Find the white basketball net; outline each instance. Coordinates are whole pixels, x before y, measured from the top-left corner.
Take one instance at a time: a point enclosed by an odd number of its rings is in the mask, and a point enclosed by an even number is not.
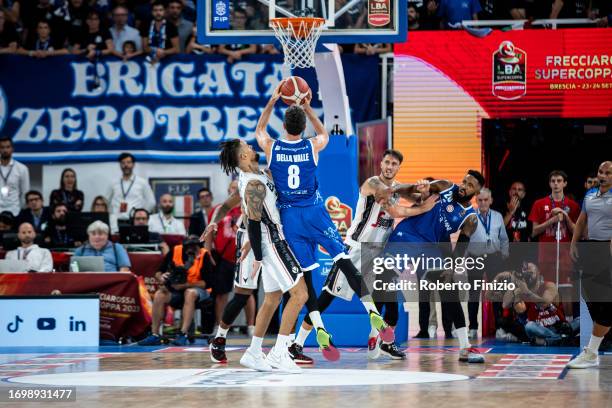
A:
[[[271,25],[274,31],[276,37],[282,46],[285,58],[284,63],[290,68],[306,68],[315,66],[314,56],[316,44],[321,34],[324,24],[324,19],[283,18],[271,19]]]

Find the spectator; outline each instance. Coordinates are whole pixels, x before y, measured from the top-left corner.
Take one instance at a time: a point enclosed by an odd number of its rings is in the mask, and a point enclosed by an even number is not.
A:
[[[420,17],[415,5],[409,3],[408,8],[408,30],[414,31],[415,30],[419,30],[420,26],[419,25],[419,17]]]
[[[516,20],[522,20],[527,19],[527,0],[510,0],[508,4],[510,16]]]
[[[355,44],[354,53],[359,54],[374,55],[386,53],[391,52],[392,48],[391,49],[391,44],[363,44],[357,43],[359,44]]]
[[[9,22],[16,25],[20,23],[21,0],[2,0],[0,3],[0,8],[5,11],[6,19]]]
[[[143,25],[141,32],[144,52],[148,55],[147,60],[152,63],[155,63],[168,56],[179,53],[179,38],[178,31],[175,25],[164,18],[165,12],[165,5],[160,1],[156,0],[152,5],[152,12],[153,20],[147,25]]]
[[[52,249],[57,248],[73,248],[81,243],[76,242],[67,228],[67,217],[68,209],[65,204],[59,204],[53,208],[52,213],[51,220],[48,222],[47,227],[43,232],[45,246]]]
[[[142,50],[142,42],[138,30],[128,25],[128,19],[129,13],[127,8],[122,6],[116,6],[113,10],[112,14],[113,26],[109,29],[113,42],[115,55],[128,59],[140,54]],[[134,43],[135,50],[127,54],[124,49],[124,44],[128,42]]]
[[[556,263],[557,259],[555,242],[570,243],[580,209],[577,203],[565,196],[564,191],[567,185],[567,175],[562,171],[556,170],[551,172],[548,179],[552,194],[536,201],[533,205],[528,219],[533,223],[532,237],[540,242],[539,246],[538,265],[543,277],[547,281],[556,282]],[[571,262],[568,251],[561,250],[559,257],[559,285],[571,285]]]
[[[553,0],[552,3],[550,18],[553,19],[583,18],[587,18],[587,11],[589,0]]]
[[[44,202],[42,194],[38,191],[32,190],[25,194],[26,204],[28,208],[21,210],[17,218],[17,225],[21,225],[23,223],[27,223],[33,226],[35,232],[39,233],[46,229],[48,223],[51,218],[51,212],[49,207],[44,207]]]
[[[44,21],[39,21],[36,27],[36,32],[31,35],[24,47],[19,50],[19,54],[37,58],[44,58],[52,56],[63,55],[69,54],[68,48],[64,47],[62,42],[57,40],[57,37],[51,35],[51,27],[48,21],[42,20]]]
[[[87,16],[85,30],[75,39],[73,52],[78,54],[79,53],[85,52],[86,57],[91,60],[96,60],[101,56],[111,55],[114,51],[113,41],[109,31],[101,24],[99,12],[94,11],[90,11]]]
[[[122,52],[120,56],[122,58],[125,60],[129,59],[139,54],[136,48],[136,44],[132,41],[125,41],[123,44]]]
[[[0,235],[3,233],[12,233],[15,225],[15,218],[11,212],[9,211],[3,211],[1,212],[0,213]]]
[[[83,32],[87,30],[86,21],[89,9],[83,0],[65,0],[62,5],[55,9],[53,25],[56,35],[62,34],[62,38],[57,40],[66,41],[67,39],[69,43],[74,44],[81,37]]]
[[[144,208],[151,211],[155,206],[155,198],[150,186],[144,179],[133,174],[135,163],[135,157],[129,153],[122,153],[118,158],[123,177],[112,184],[108,197],[110,204],[110,213],[116,215],[119,220],[129,220],[129,215],[133,208]]]
[[[13,159],[14,146],[10,138],[0,138],[0,212],[5,211],[9,211],[15,216],[19,215],[20,210],[24,205],[25,192],[30,191],[30,178],[28,168],[23,164]]]
[[[104,272],[129,272],[131,265],[128,254],[124,247],[119,244],[115,244],[109,240],[109,236],[110,230],[108,225],[101,221],[95,221],[87,227],[88,241],[74,251],[74,256],[100,256],[104,257]]]
[[[483,258],[484,268],[480,269],[476,267],[468,269],[468,277],[471,287],[469,294],[468,310],[469,318],[469,336],[472,340],[477,338],[478,328],[478,314],[480,303],[480,296],[481,290],[476,288],[475,281],[483,279],[485,272],[490,278],[502,271],[502,258],[507,258],[509,254],[509,244],[502,214],[491,209],[492,199],[491,191],[487,188],[482,188],[477,197],[478,209],[478,225],[470,240],[467,251],[470,256]],[[501,306],[497,310],[501,314]]]
[[[524,183],[517,181],[512,184],[508,192],[509,200],[506,204],[504,219],[507,234],[511,242],[529,242],[531,237],[532,229],[532,224],[528,217],[528,210],[525,204],[526,189]]]
[[[149,226],[150,214],[146,209],[139,208],[134,210],[132,218],[132,226]],[[163,241],[159,233],[149,231],[149,243],[154,244],[159,244],[161,251],[164,256],[169,252],[169,247],[167,243]]]
[[[585,193],[589,191],[590,189],[599,187],[599,181],[595,172],[588,174],[584,184],[585,192]]]
[[[595,21],[598,27],[605,27],[612,26],[612,3],[608,0],[592,0],[589,7],[587,11],[588,17],[589,18]]]
[[[109,212],[109,208],[107,200],[104,196],[98,195],[100,196],[96,196],[92,202],[91,208],[91,212],[98,213],[104,213],[108,214],[111,232],[111,234],[115,234],[119,232],[118,225],[118,219],[117,215]]]
[[[230,210],[221,204],[216,206],[210,220],[215,220],[220,211],[227,212],[217,224],[217,233],[214,240],[214,248],[213,255],[216,265],[214,280],[212,284],[215,297],[215,309],[217,325],[221,320],[221,316],[227,303],[229,294],[233,290],[234,269],[236,262],[236,233],[242,212],[239,204]],[[238,184],[235,179],[228,185],[228,197],[238,193]]]
[[[18,236],[21,246],[15,250],[7,252],[6,257],[7,260],[18,260],[27,261],[28,265],[28,272],[53,272],[53,260],[49,249],[41,248],[36,244],[34,243],[37,235],[35,229],[31,224],[25,222],[20,224],[18,230]]]
[[[241,60],[244,55],[255,54],[258,48],[253,44],[250,45],[246,44],[223,44],[225,45],[220,45],[218,50],[219,54],[226,55],[228,63],[232,64],[233,62]],[[233,30],[246,30],[247,15],[245,10],[237,7],[233,12],[231,22]]]
[[[281,53],[281,52],[277,47],[275,44],[262,44],[260,53],[263,54],[277,55]]]
[[[84,193],[77,189],[77,180],[76,173],[72,168],[67,168],[62,171],[60,182],[60,188],[52,191],[50,197],[50,206],[53,207],[61,203],[65,204],[69,211],[74,211],[79,212],[82,210],[84,201]]]
[[[198,191],[199,208],[191,215],[189,230],[189,235],[201,236],[205,230],[209,223],[209,220],[213,209],[212,204],[213,196],[211,191],[207,188],[203,188]]]
[[[197,41],[197,27],[194,25],[192,29],[192,33],[188,40],[188,43],[186,49],[186,53],[189,54],[193,53],[197,55],[206,54],[211,54],[216,51],[216,47],[212,46],[209,44],[199,44]]]
[[[183,222],[178,220],[173,216],[174,208],[174,197],[170,194],[164,194],[160,197],[159,212],[153,216],[149,222],[149,231],[161,234],[180,235],[186,236],[185,226]]]
[[[188,44],[188,40],[192,33],[194,25],[192,22],[187,20],[182,17],[183,5],[181,0],[170,0],[167,4],[168,8],[167,13],[168,20],[177,28],[179,40],[179,49],[181,53],[184,53]]]
[[[419,13],[420,21],[419,25],[421,30],[437,30],[441,28],[440,18],[438,17],[439,1],[437,0],[426,0],[424,4]]]
[[[2,9],[0,9],[0,54],[8,54],[15,53],[17,50],[18,41],[19,39],[14,25],[7,21],[7,13]]]
[[[482,10],[478,0],[441,0],[438,12],[438,16],[442,18],[442,28],[458,29],[462,27],[462,20],[478,20],[478,13]]]
[[[40,21],[47,21],[54,32],[57,28],[58,32],[55,34],[57,43],[61,45],[60,48],[64,46],[65,37],[59,31],[61,27],[55,27],[53,23],[54,21],[54,12],[55,8],[53,2],[50,0],[39,0],[35,1],[24,3],[25,8],[22,18],[23,32],[23,38],[28,38],[32,37],[32,32],[36,30],[37,26]]]
[[[182,320],[180,333],[172,344],[182,346],[187,344],[187,333],[192,322],[196,307],[200,303],[211,297],[206,290],[207,283],[213,272],[210,253],[199,245],[199,237],[190,235],[181,245],[176,245],[172,252],[168,253],[165,260],[156,276],[161,285],[154,295],[153,306],[152,334],[138,343],[140,345],[158,345],[162,343],[159,334],[160,326],[168,304],[175,309],[182,309]]]

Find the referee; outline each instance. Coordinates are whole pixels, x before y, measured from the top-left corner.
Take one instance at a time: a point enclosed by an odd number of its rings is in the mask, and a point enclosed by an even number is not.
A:
[[[612,302],[610,298],[612,285],[610,263],[612,252],[612,161],[606,161],[601,164],[598,170],[599,188],[594,188],[588,191],[584,199],[582,210],[577,222],[571,244],[570,251],[571,256],[574,261],[580,260],[582,264],[582,289],[593,323],[593,330],[587,347],[573,360],[568,363],[567,368],[584,368],[595,367],[599,365],[598,351],[602,341],[612,325]],[[580,247],[580,252],[577,244],[579,238],[583,236],[586,227],[588,227],[588,242]]]

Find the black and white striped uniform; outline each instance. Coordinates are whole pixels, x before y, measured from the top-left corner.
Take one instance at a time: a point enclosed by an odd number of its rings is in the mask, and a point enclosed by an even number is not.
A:
[[[245,191],[248,183],[252,180],[258,180],[266,186],[266,195],[264,200],[261,220],[262,230],[262,280],[265,293],[279,291],[286,292],[296,285],[302,275],[302,271],[299,264],[284,237],[279,213],[276,206],[276,194],[274,184],[265,174],[261,173],[240,172],[238,182],[243,207],[246,208]],[[246,267],[250,274],[251,266]],[[252,258],[250,261],[252,266]]]
[[[393,230],[394,218],[382,209],[381,205],[375,201],[375,197],[372,195],[365,196],[360,193],[354,217],[348,230],[344,242],[349,247],[348,256],[358,270],[363,274],[368,271],[362,271],[362,243],[385,243]],[[344,275],[335,264],[331,269],[328,275],[323,289],[333,295],[350,301],[354,293],[350,287]],[[392,197],[392,202],[396,202],[400,198],[396,195]],[[374,255],[370,253],[367,256],[369,260]]]
[[[236,235],[236,257],[234,286],[246,289],[256,289],[260,273],[260,271],[257,272],[255,276],[252,276],[252,267],[254,258],[253,251],[249,251],[245,259],[241,262],[238,261],[242,255],[242,246],[246,244],[249,240],[248,233],[244,221],[241,219],[240,225]]]

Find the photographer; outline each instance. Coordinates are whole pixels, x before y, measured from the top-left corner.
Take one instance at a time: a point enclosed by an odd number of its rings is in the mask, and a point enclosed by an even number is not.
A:
[[[200,247],[199,237],[192,235],[185,239],[182,245],[175,246],[173,251],[169,252],[156,277],[163,284],[154,295],[152,330],[152,334],[137,344],[146,346],[162,344],[159,334],[160,325],[165,313],[167,303],[174,309],[182,309],[182,318],[181,331],[172,344],[179,346],[187,345],[187,333],[192,322],[196,306],[210,297],[206,289],[206,283],[211,275],[212,267],[210,253],[205,249]]]

